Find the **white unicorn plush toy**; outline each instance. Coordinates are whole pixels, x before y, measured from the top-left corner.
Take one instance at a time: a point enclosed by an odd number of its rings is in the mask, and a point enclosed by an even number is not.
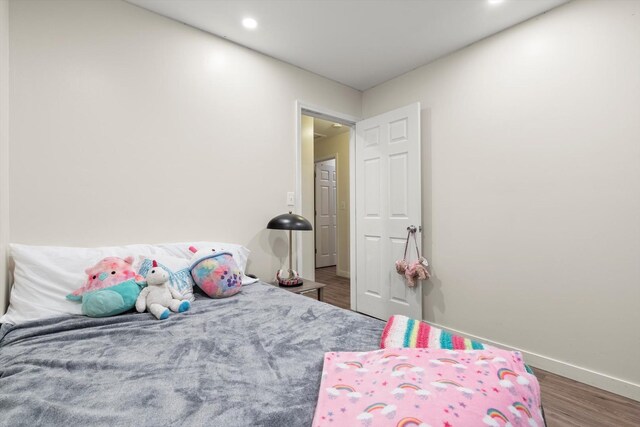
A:
[[[167,284],[169,277],[168,272],[162,268],[158,266],[157,262],[153,259],[152,268],[146,276],[147,286],[141,292],[136,301],[136,309],[139,313],[147,310],[160,320],[168,318],[170,311],[177,312],[182,312],[187,311],[190,307],[190,302],[186,300],[182,300],[182,295]]]

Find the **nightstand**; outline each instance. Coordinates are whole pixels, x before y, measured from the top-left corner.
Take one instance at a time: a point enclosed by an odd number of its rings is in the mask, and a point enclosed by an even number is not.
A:
[[[317,292],[318,301],[323,301],[323,289],[326,285],[322,283],[315,282],[308,279],[303,279],[304,283],[300,286],[292,287],[288,287],[280,286],[275,282],[271,282],[271,284],[280,288],[287,291],[298,294],[303,294],[315,291]]]

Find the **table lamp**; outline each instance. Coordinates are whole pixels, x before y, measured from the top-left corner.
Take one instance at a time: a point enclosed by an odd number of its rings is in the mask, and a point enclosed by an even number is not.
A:
[[[297,230],[308,231],[312,230],[312,226],[310,222],[302,216],[294,214],[290,211],[288,214],[284,214],[277,216],[270,220],[266,229],[289,230],[289,268],[287,273],[280,269],[275,276],[280,286],[289,287],[299,286],[303,284],[303,279],[299,276],[297,272],[292,269],[292,231]]]

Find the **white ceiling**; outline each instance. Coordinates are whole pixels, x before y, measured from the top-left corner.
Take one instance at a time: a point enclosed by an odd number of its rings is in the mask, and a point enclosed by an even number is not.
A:
[[[477,41],[569,1],[565,0],[507,0],[494,4],[489,0],[126,0],[131,3],[209,32],[268,55],[360,90],[365,90]],[[258,23],[257,29],[249,31],[240,24],[244,17],[254,17]]]
[[[346,125],[342,125],[339,127],[335,127],[336,122],[329,121],[322,119],[314,117],[314,139],[316,142],[333,137],[334,136],[349,132],[350,128]]]

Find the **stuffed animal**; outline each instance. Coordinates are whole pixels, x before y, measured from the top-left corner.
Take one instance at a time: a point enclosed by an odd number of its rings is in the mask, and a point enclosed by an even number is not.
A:
[[[159,266],[157,262],[153,260],[151,269],[146,277],[147,287],[140,293],[135,304],[136,309],[139,313],[147,310],[160,320],[167,319],[170,313],[169,309],[174,312],[182,312],[187,311],[190,307],[190,302],[186,300],[182,300],[183,296],[179,292],[168,285],[169,273]]]
[[[426,267],[428,264],[425,258],[421,257],[419,259],[409,264],[405,268],[404,275],[407,281],[408,287],[415,287],[418,283],[419,280],[425,280],[430,278],[430,275]],[[398,271],[400,274],[400,268],[396,265]]]
[[[124,259],[116,257],[108,257],[103,259],[93,266],[86,269],[87,279],[83,286],[73,291],[71,295],[78,296],[88,292],[113,286],[130,279],[134,279],[138,282],[143,282],[142,276],[138,275],[133,268],[134,257],[130,256]]]
[[[231,296],[241,291],[242,285],[242,273],[235,261],[232,254],[226,251],[216,252],[215,249],[204,249],[198,250],[192,246],[188,248],[193,254],[190,263],[190,267],[191,275],[195,283],[211,298],[223,298]]]
[[[84,285],[65,297],[70,300],[82,303],[82,314],[91,317],[104,317],[116,315],[125,312],[134,308],[136,300],[144,284],[142,277],[137,275],[132,267],[133,257],[123,259],[115,257],[106,257],[95,265],[86,269],[87,279]]]
[[[429,265],[426,259],[420,255],[420,251],[416,235],[417,229],[412,226],[407,228],[408,233],[405,244],[405,248],[403,258],[400,260],[396,261],[395,265],[397,273],[404,276],[409,287],[413,287],[417,286],[419,280],[429,279],[430,275],[427,269],[428,265]],[[407,260],[407,253],[411,236],[413,236],[415,246],[418,259],[410,264]]]

